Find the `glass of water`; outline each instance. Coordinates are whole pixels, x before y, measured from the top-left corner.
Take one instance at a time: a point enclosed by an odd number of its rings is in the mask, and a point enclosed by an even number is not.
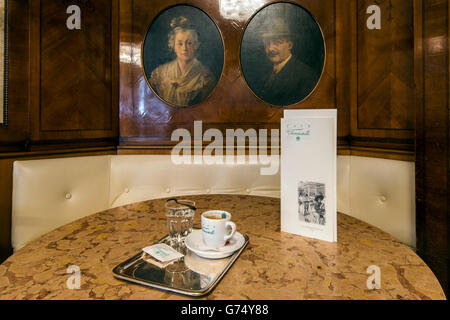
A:
[[[179,200],[174,198],[172,199],[168,199],[165,206],[166,208],[166,213],[168,233],[170,241],[170,245],[175,248],[183,248],[185,238],[192,232],[196,208],[195,206],[195,202],[188,200]]]

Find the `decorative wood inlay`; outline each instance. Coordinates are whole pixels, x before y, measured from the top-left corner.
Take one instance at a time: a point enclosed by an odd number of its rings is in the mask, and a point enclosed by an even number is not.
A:
[[[450,246],[450,178],[449,147],[450,125],[449,100],[450,102],[449,63],[450,7],[447,0],[415,0],[415,6],[421,12],[417,17],[418,22],[422,28],[417,31],[417,51],[421,58],[417,62],[416,67],[420,74],[417,78],[416,119],[416,142],[417,150],[416,173],[416,214],[417,252],[429,265],[438,278],[447,295],[449,294]]]
[[[66,13],[67,6],[64,1],[41,0],[40,13],[40,88],[40,131],[112,130],[112,116],[111,112],[112,98],[112,9],[111,0],[96,0],[94,10],[88,10],[83,6],[81,21],[81,30],[68,30],[65,20],[69,17]]]
[[[358,128],[362,129],[407,130],[414,130],[414,35],[413,2],[409,0],[398,0],[394,2],[386,0],[375,2],[381,7],[381,30],[369,30],[366,25],[367,17],[366,10],[369,5],[374,4],[374,0],[358,0],[358,26],[357,30],[358,66]]]

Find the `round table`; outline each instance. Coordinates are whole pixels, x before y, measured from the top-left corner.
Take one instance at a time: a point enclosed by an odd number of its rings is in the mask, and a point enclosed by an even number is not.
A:
[[[195,201],[198,208],[194,225],[200,226],[200,214],[206,210],[219,209],[231,212],[240,232],[249,236],[250,244],[213,291],[205,299],[237,300],[246,299],[271,300],[328,299],[446,299],[436,278],[426,264],[410,249],[383,231],[344,214],[338,214],[338,243],[330,243],[286,233],[280,231],[280,200],[274,198],[233,195],[202,195],[182,198]],[[41,237],[15,253],[0,266],[0,299],[190,299],[183,296],[114,279],[112,268],[137,253],[143,248],[160,240],[166,234],[164,198],[119,207],[92,215],[59,228]],[[67,269],[74,265],[80,268],[81,287],[77,290],[69,289],[66,283],[71,275]],[[368,288],[369,266],[380,267],[381,288],[374,290]]]

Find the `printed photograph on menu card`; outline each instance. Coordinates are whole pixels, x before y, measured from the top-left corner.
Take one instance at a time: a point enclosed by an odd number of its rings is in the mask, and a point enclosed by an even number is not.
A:
[[[325,196],[325,184],[321,183],[311,182],[300,182],[298,188],[298,212],[300,221],[320,225],[326,225],[326,219]]]

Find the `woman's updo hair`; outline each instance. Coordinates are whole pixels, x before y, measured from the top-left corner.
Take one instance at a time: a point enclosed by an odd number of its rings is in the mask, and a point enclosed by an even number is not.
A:
[[[194,46],[196,50],[199,48],[200,44],[198,37],[198,33],[194,26],[191,22],[190,20],[183,16],[178,16],[180,17],[173,18],[171,21],[170,26],[172,30],[169,34],[169,36],[168,45],[169,49],[173,51],[175,44],[175,37],[178,32],[183,31],[183,32],[190,31],[194,38],[194,42],[195,42]]]

